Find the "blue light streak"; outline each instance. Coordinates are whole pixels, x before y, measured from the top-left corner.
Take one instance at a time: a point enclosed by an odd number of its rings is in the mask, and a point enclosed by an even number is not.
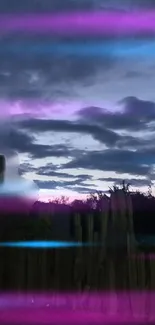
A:
[[[0,54],[4,54],[8,53],[18,55],[30,56],[37,55],[58,55],[62,56],[66,55],[83,56],[81,57],[89,56],[93,56],[91,57],[97,56],[99,57],[111,55],[122,57],[126,56],[133,57],[137,56],[144,57],[148,56],[150,57],[155,56],[155,41],[145,40],[124,40],[120,41],[95,42],[80,42],[82,43],[76,42],[70,43],[64,42],[60,43],[60,42],[55,43],[51,42],[20,42],[9,44],[5,44],[0,47]]]
[[[49,249],[54,248],[52,249],[63,248],[80,247],[84,247],[82,246],[89,247],[94,246],[94,244],[90,243],[74,242],[53,241],[20,241],[18,242],[4,242],[0,243],[0,247],[5,247],[20,248],[24,248],[41,249]],[[95,244],[96,247],[96,242]]]

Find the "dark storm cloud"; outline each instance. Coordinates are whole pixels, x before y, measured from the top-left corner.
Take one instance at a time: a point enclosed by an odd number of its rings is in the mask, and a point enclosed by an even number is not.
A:
[[[35,180],[36,183],[40,189],[46,189],[51,190],[60,188],[70,190],[77,193],[85,194],[96,193],[96,189],[94,184],[93,183],[90,185],[78,182],[70,182],[62,181],[64,182],[54,181],[41,181]],[[101,191],[104,193],[108,193],[108,191]]]
[[[122,112],[113,112],[111,113],[105,109],[98,107],[87,107],[80,110],[79,114],[82,120],[86,121],[86,120],[92,123],[115,130],[122,130],[135,131],[146,130],[151,122],[155,121],[155,103],[150,101],[141,100],[135,97],[126,97],[118,103],[122,108]]]
[[[117,61],[113,56],[105,57],[101,58],[91,57],[82,58],[69,55],[62,55],[58,56],[52,55],[42,56],[38,55],[32,56],[28,56],[24,54],[17,57],[17,56],[8,51],[4,54],[0,54],[0,97],[5,98],[8,100],[30,99],[41,100],[54,100],[64,98],[65,96],[69,97],[74,95],[72,90],[72,94],[71,91],[72,83],[75,83],[77,87],[83,85],[87,85],[94,84],[94,77],[102,68],[104,72],[112,70]],[[15,36],[8,39],[0,39],[0,46],[2,49],[4,45],[12,45],[18,42],[18,46],[26,47],[24,41],[24,37]],[[33,44],[41,38],[39,37],[35,37],[31,39],[31,35],[25,39],[28,40],[32,40]],[[47,39],[49,44],[53,41],[52,37]],[[76,89],[74,91],[76,95]]]
[[[28,172],[34,172],[35,170],[35,169],[32,164],[28,163],[22,163],[21,165],[20,163],[19,170],[20,175],[23,175]]]
[[[30,158],[36,159],[48,157],[65,157],[73,155],[78,151],[74,150],[74,149],[62,144],[54,145],[46,145],[36,144],[35,141],[35,137],[29,133],[30,134],[18,130],[12,129],[11,132],[3,137],[4,142],[5,140],[5,145],[8,149],[15,150],[19,153],[27,153],[32,157]]]
[[[94,184],[89,185],[84,183],[80,180],[70,181],[43,181],[35,180],[36,184],[38,185],[40,189],[54,189],[58,188],[73,189],[75,188],[75,190],[77,193],[75,185],[76,186],[78,186],[82,188],[82,186],[87,187],[89,192],[89,190],[93,185]]]
[[[0,53],[0,97],[9,100],[29,99],[44,100],[59,100],[67,95],[67,99],[74,93],[72,88],[72,94],[70,92],[71,89],[69,83],[74,83],[82,85],[90,84],[94,84],[94,75],[102,69],[105,71],[112,69],[116,62],[114,56],[101,58],[82,58],[78,57],[61,55],[59,56],[49,55],[41,56],[37,55],[28,57],[26,54],[26,48],[25,41],[32,41],[34,45],[37,41],[41,42],[46,40],[49,44],[54,41],[62,41],[61,37],[47,36],[42,37],[25,32],[24,34],[20,35],[11,34],[6,37],[0,37],[0,48],[2,48],[6,45],[13,45],[17,43],[23,47],[25,46],[25,53],[20,56],[14,55],[9,51],[4,54]],[[39,0],[30,0],[24,1],[18,0],[6,1],[0,0],[0,13],[7,12],[13,13],[18,12],[47,12],[75,10],[84,10],[92,9],[95,7],[100,6],[100,1],[86,0],[81,0],[77,1],[71,0]],[[38,74],[38,81],[31,83],[30,80],[32,74]],[[71,42],[76,41],[74,38],[65,39]]]
[[[73,0],[64,0],[66,1],[60,0],[28,0],[24,1],[18,0],[1,0],[0,3],[0,12],[6,12],[17,13],[17,12],[21,13],[30,12],[39,12],[44,13],[42,12],[57,11],[80,10],[84,10],[93,9],[96,7],[100,8],[100,2],[102,1],[96,0],[81,0],[77,1]]]
[[[153,8],[155,8],[155,1],[153,0],[135,0],[134,2],[133,0],[133,4],[135,1],[135,5],[140,8],[150,8],[148,9]]]
[[[113,60],[109,58],[105,58],[97,60],[94,58],[85,58],[65,57],[57,58],[51,55],[51,58],[35,58],[35,61],[22,58],[18,60],[14,58],[0,57],[0,96],[8,100],[15,99],[15,100],[22,99],[36,99],[36,100],[49,98],[49,100],[62,98],[66,96],[70,97],[72,95],[70,92],[68,82],[82,83],[80,84],[86,83],[91,84],[93,81],[94,74],[101,69],[105,70],[113,68]],[[38,74],[38,81],[32,85],[30,81],[32,74]],[[9,75],[4,73],[9,72]],[[55,89],[51,87],[54,85]],[[29,76],[27,73],[29,70]],[[16,80],[16,83],[13,81]]]
[[[92,178],[91,176],[84,174],[74,175],[62,172],[57,172],[56,169],[55,165],[53,166],[52,164],[48,164],[44,166],[33,170],[34,171],[36,172],[36,175],[38,175],[54,177],[62,178],[75,179],[75,178],[82,182],[85,181],[91,180]]]
[[[131,132],[134,131],[135,132],[140,131],[142,132],[147,131],[149,132],[154,131],[154,127],[152,123],[155,121],[155,103],[150,101],[146,101],[133,97],[127,97],[120,101],[119,104],[122,108],[121,112],[111,112],[106,110],[99,107],[90,107],[82,108],[79,112],[79,118],[76,122],[72,122],[63,120],[50,120],[28,119],[21,122],[20,127],[28,130],[35,133],[49,131],[85,134],[89,134],[96,140],[108,146],[112,147],[116,146],[121,149],[140,149],[152,147],[154,143],[155,139],[154,135],[150,136],[149,138],[133,136]],[[120,130],[127,131],[131,133],[124,135],[116,133]]]
[[[35,181],[39,188],[42,189],[46,189],[51,190],[60,188],[65,189],[67,189],[77,193],[86,194],[95,193],[96,191],[95,187],[93,190],[93,188],[94,184],[89,185],[89,186],[82,183],[81,182],[81,186],[74,186],[78,184],[76,184],[63,181],[64,182],[50,181]],[[108,192],[106,191],[102,191],[106,193]]]
[[[40,12],[55,11],[82,10],[88,10],[104,8],[113,9],[127,9],[129,10],[133,8],[154,8],[155,4],[154,0],[118,0],[77,0],[79,1],[71,0],[35,0],[29,0],[25,1],[17,0],[1,0],[0,3],[0,12],[20,12],[18,13],[25,12]]]
[[[87,194],[96,193],[96,189],[94,188],[93,190],[93,185],[95,188],[94,184],[91,184],[92,188],[90,188],[86,186],[77,186],[75,187],[67,186],[67,189],[74,191],[72,192],[77,192],[83,194]],[[105,193],[106,193],[106,191],[102,191]]]
[[[111,149],[100,152],[90,152],[76,159],[74,159],[70,162],[60,167],[63,168],[67,169],[76,168],[84,168],[92,170],[110,171],[114,171],[120,174],[125,173],[127,173],[135,175],[144,175],[144,176],[148,174],[150,170],[150,166],[145,163],[145,153],[143,154],[139,152],[135,152],[126,150],[126,151],[116,149],[112,150],[109,150]]]
[[[135,97],[130,97],[132,96],[124,98],[120,102],[121,105],[122,103],[125,112],[127,115],[132,114],[132,116],[136,119],[138,119],[140,117],[142,121],[146,122],[146,123],[151,121],[155,119],[155,103],[151,101],[141,100]]]
[[[140,152],[134,152],[127,150],[126,151],[109,149],[102,152],[87,152],[78,150],[74,150],[70,148],[65,145],[43,145],[35,144],[33,136],[30,136],[23,132],[17,131],[12,133],[11,148],[12,148],[20,153],[28,153],[33,158],[58,157],[65,157],[70,156],[73,160],[67,164],[60,167],[63,168],[78,168],[95,169],[109,171],[115,171],[119,173],[124,173],[122,172],[130,173],[136,175],[145,175],[149,172],[150,168],[149,166],[142,166],[146,164],[150,165],[149,160],[145,158],[149,155],[154,156],[154,148],[149,150],[148,149]],[[66,174],[68,173],[60,173],[57,166],[57,173],[54,165],[48,165],[41,168],[37,170],[30,165],[25,167],[27,167],[29,172],[35,172],[39,175],[64,177],[72,178]],[[84,181],[90,178],[87,176],[78,175],[79,181]]]
[[[38,41],[46,40],[50,43],[57,40],[61,41],[61,37],[57,38],[53,36],[47,37],[48,36],[43,37],[25,33],[21,35],[15,35],[11,34],[6,37],[0,38],[0,48],[3,48],[7,43],[8,45],[18,43],[18,45],[25,46],[25,54],[18,56],[8,51],[8,52],[4,54],[0,53],[0,97],[9,100],[27,100],[35,99],[39,101],[43,100],[56,101],[66,97],[69,98],[77,94],[78,86],[94,85],[94,76],[103,71],[103,76],[106,71],[113,70],[115,66],[122,62],[111,53],[111,56],[100,58],[96,57],[92,58],[89,57],[85,58],[70,56],[41,56],[37,55],[29,57],[26,54],[26,45],[24,45],[25,40],[32,41],[34,45]],[[115,10],[121,8],[124,2],[117,1],[83,0],[76,1],[72,0],[48,0],[29,0],[25,1],[17,0],[0,0],[0,13],[7,12],[41,12],[52,11],[85,10],[104,8],[108,8],[110,2]],[[31,78],[33,74],[38,75],[38,80],[31,82]],[[76,40],[72,38],[66,39],[71,42]],[[72,87],[73,82],[77,87]],[[127,3],[126,8],[130,7]]]
[[[105,72],[113,69],[118,61],[113,55],[101,58],[92,57],[82,58],[78,57],[61,55],[59,56],[50,55],[40,56],[27,56],[25,41],[32,41],[35,45],[37,41],[41,42],[46,40],[49,44],[54,41],[61,41],[61,37],[57,38],[53,36],[47,37],[48,36],[42,37],[25,32],[23,35],[16,35],[10,34],[9,36],[0,38],[0,48],[2,48],[6,45],[13,45],[17,43],[23,47],[25,46],[25,54],[18,56],[8,51],[4,54],[0,53],[0,97],[9,100],[29,99],[58,101],[59,99],[76,95],[76,92],[79,85],[84,86],[94,84],[94,76],[101,71]],[[7,12],[33,12],[37,11],[39,12],[65,10],[86,10],[96,8],[100,8],[102,1],[84,0],[75,1],[73,0],[48,0],[41,1],[31,0],[24,1],[18,0],[6,1],[0,0],[0,13]],[[30,82],[32,74],[37,74],[39,79],[34,82]],[[65,40],[72,42],[77,40],[76,39],[69,38]],[[76,83],[76,87],[72,88],[72,83]]]
[[[120,136],[111,130],[109,130],[103,127],[101,128],[100,126],[86,123],[73,122],[62,120],[53,120],[47,119],[49,120],[31,119],[26,119],[28,120],[21,121],[18,125],[19,127],[23,129],[28,130],[31,132],[38,133],[50,131],[59,132],[76,133],[85,134],[89,134],[93,136],[95,140],[101,140],[106,144],[109,146],[113,146],[117,143],[116,142],[120,140]]]
[[[100,3],[100,5],[101,3],[103,8],[116,9],[128,10],[129,11],[135,9],[150,9],[155,8],[155,4],[154,0],[120,0],[101,0]]]
[[[61,166],[61,168],[77,168],[96,169],[104,171],[114,171],[120,173],[127,173],[135,175],[146,175],[150,172],[150,168],[155,162],[154,155],[155,157],[154,143],[155,139],[154,135],[150,133],[150,137],[145,139],[146,136],[136,137],[136,135],[132,136],[131,131],[143,131],[152,132],[153,126],[149,124],[155,120],[155,103],[148,101],[143,101],[134,97],[128,97],[123,99],[120,103],[123,109],[121,113],[117,112],[111,113],[100,108],[89,107],[80,111],[80,117],[78,121],[52,120],[29,119],[19,122],[17,128],[20,128],[26,131],[28,130],[30,134],[35,134],[50,131],[72,133],[87,134],[92,135],[93,138],[105,144],[109,149],[98,152],[92,152],[82,151],[75,154],[71,153],[72,161]],[[130,132],[129,135],[117,134],[116,131],[121,129]],[[44,156],[48,151],[45,145]],[[69,154],[67,148],[65,148],[66,152]]]
[[[81,116],[78,121],[56,120],[51,120],[27,119],[13,123],[17,130],[12,130],[11,139],[12,148],[22,153],[29,153],[33,158],[58,157],[69,157],[73,160],[61,166],[57,172],[62,168],[68,168],[66,169],[77,168],[96,169],[104,171],[114,171],[120,173],[127,173],[135,175],[146,175],[150,172],[150,168],[155,162],[154,136],[152,133],[152,138],[145,139],[145,135],[140,137],[130,135],[117,134],[116,131],[120,129],[127,131],[152,131],[154,126],[150,125],[154,120],[154,102],[143,101],[133,97],[127,97],[120,102],[123,107],[122,113],[110,113],[99,108],[87,108],[82,110]],[[36,136],[48,131],[80,134],[78,136],[87,135],[92,135],[93,138],[105,144],[109,149],[94,152],[81,150],[76,150],[66,145],[52,145],[48,144],[42,145],[35,143]],[[51,170],[45,169],[39,172],[44,174],[50,176]]]
[[[85,174],[74,175],[66,173],[56,171],[57,169],[56,165],[54,165],[51,163],[48,164],[44,166],[37,168],[35,168],[32,164],[26,163],[24,163],[19,166],[19,171],[20,175],[23,175],[27,173],[27,172],[31,172],[35,173],[37,179],[37,176],[44,176],[55,177],[59,178],[60,181],[56,181],[43,182],[38,180],[36,181],[43,189],[45,185],[45,189],[46,187],[46,182],[50,189],[51,188],[54,186],[58,187],[63,185],[65,182],[65,186],[71,186],[71,187],[76,185],[79,184],[82,186],[83,182],[92,180],[92,176]],[[73,181],[61,181],[62,177],[64,180],[64,178],[72,180]],[[88,185],[88,189],[89,187],[91,185]],[[51,182],[51,186],[50,183],[50,182]]]
[[[20,166],[20,170],[22,174],[29,172],[35,172],[36,175],[42,176],[46,176],[62,178],[75,179],[77,179],[82,182],[85,181],[91,180],[92,178],[92,176],[86,174],[82,174],[76,175],[70,174],[63,172],[59,172],[57,171],[57,167],[51,163],[45,165],[41,167],[35,168],[32,164],[28,163],[22,163]]]
[[[154,125],[151,123],[155,122],[155,102],[145,101],[132,97],[127,97],[120,102],[123,108],[123,112],[116,112],[110,113],[109,111],[102,109],[98,107],[90,107],[84,108],[79,112],[80,118],[78,121],[74,122],[58,120],[46,120],[32,119],[26,120],[22,122],[17,126],[22,128],[27,129],[34,133],[39,132],[51,131],[60,132],[69,132],[85,134],[90,134],[95,139],[101,142],[111,146],[116,145],[120,148],[138,148],[147,147],[154,142],[154,135],[151,139],[139,138],[135,138],[130,131],[130,135],[119,136],[116,132],[117,130],[134,131],[154,131]]]
[[[149,186],[150,182],[148,179],[142,179],[130,178],[132,179],[128,179],[125,181],[131,185],[131,186],[138,187]],[[122,185],[122,180],[118,178],[112,177],[105,178],[107,177],[103,178],[99,178],[98,180],[105,182],[110,182],[111,184],[111,182],[118,186],[118,185]]]
[[[8,148],[8,150],[14,150],[18,152],[23,152],[23,153],[31,151],[31,147],[35,139],[33,135],[27,134],[21,131],[16,130],[12,128],[11,130],[4,134],[0,131],[0,136],[3,137],[4,146],[1,145],[0,147],[1,151],[4,147]]]

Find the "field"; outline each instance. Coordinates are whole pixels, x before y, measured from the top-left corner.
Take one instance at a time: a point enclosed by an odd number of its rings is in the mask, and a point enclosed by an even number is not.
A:
[[[155,289],[155,259],[153,255],[154,249],[153,243],[148,247],[141,241],[148,224],[151,224],[150,229],[153,229],[151,215],[149,218],[134,210],[132,196],[122,191],[117,191],[116,193],[112,193],[109,201],[103,201],[101,210],[78,211],[64,205],[57,207],[49,203],[47,209],[41,209],[41,204],[32,210],[31,213],[1,214],[1,228],[0,232],[1,242],[12,241],[29,241],[44,240],[49,241],[54,240],[73,241],[85,243],[100,243],[100,247],[96,246],[72,248],[43,249],[0,247],[0,286],[1,290],[61,290],[67,291],[82,290],[138,290]],[[144,220],[146,224],[144,229]]]

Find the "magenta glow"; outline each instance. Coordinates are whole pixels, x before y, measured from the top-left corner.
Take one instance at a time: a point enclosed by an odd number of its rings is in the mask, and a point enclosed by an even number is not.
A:
[[[155,320],[155,311],[153,307],[155,299],[155,293],[145,292],[115,292],[95,293],[97,292],[69,293],[64,294],[56,292],[48,294],[48,293],[40,294],[35,292],[24,294],[25,293],[0,294],[0,321],[4,324],[47,324],[79,324],[83,323],[88,324],[120,323],[121,324],[130,322],[134,323],[138,322],[143,323]]]
[[[41,34],[47,33],[51,33],[65,35],[65,34],[82,35],[127,35],[149,33],[155,33],[155,11],[144,12],[144,11],[129,13],[124,13],[106,12],[100,11],[98,12],[75,12],[52,14],[24,14],[20,15],[8,14],[10,15],[2,14],[0,16],[0,30],[2,34],[6,33],[15,32],[33,32]]]

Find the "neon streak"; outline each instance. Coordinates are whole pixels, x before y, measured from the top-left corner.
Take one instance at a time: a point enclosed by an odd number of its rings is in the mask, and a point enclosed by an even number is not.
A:
[[[50,43],[38,42],[32,43],[24,42],[13,44],[6,44],[0,48],[0,54],[14,54],[26,57],[30,57],[38,55],[47,56],[47,55],[51,56],[51,54],[56,55],[62,56],[67,55],[71,55],[85,57],[89,56],[90,57],[98,56],[100,57],[105,56],[109,56],[126,57],[135,58],[135,56],[142,57],[150,57],[155,56],[155,42],[151,41],[140,40],[134,41],[129,41],[123,40],[125,41],[98,42],[80,43]]]
[[[21,241],[19,242],[4,242],[0,243],[0,247],[5,247],[22,248],[29,248],[40,249],[61,248],[77,247],[88,246],[86,247],[93,246],[95,245],[90,243],[75,242],[71,242],[53,241]]]
[[[0,14],[0,29],[1,33],[20,32],[36,32],[42,34],[47,33],[51,33],[64,35],[68,34],[73,35],[77,34],[82,35],[97,35],[130,35],[134,33],[138,34],[149,33],[155,33],[155,12],[153,11],[145,12],[143,11],[131,13],[120,13],[100,11],[98,12],[75,12],[52,14],[25,14],[21,15],[7,14]]]

